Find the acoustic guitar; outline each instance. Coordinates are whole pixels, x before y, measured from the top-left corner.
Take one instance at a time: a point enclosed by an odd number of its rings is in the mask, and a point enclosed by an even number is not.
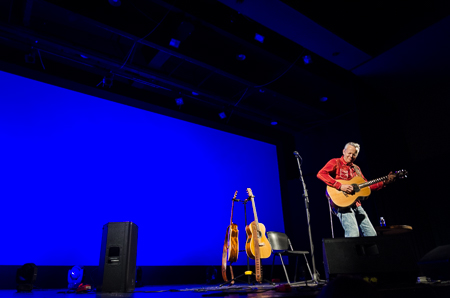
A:
[[[271,246],[265,234],[266,230],[264,224],[258,222],[258,219],[254,200],[254,196],[251,189],[247,187],[247,191],[250,201],[251,199],[253,209],[254,217],[254,221],[246,227],[247,238],[246,245],[246,252],[250,259],[255,259],[255,249],[253,244],[254,239],[258,247],[259,247],[260,257],[264,259],[270,257],[272,250]],[[255,223],[256,231],[256,235],[252,230],[251,225]]]
[[[237,261],[239,252],[238,233],[239,233],[237,225],[232,222],[233,218],[234,202],[238,200],[236,198],[237,194],[236,190],[234,196],[232,199],[232,204],[231,213],[230,224],[227,228],[225,238],[223,249],[222,260],[222,276],[225,282],[228,282],[226,271],[227,263],[227,259],[230,263],[230,267],[231,279],[235,279],[234,278],[233,270],[231,264]],[[234,284],[234,281],[231,283]]]
[[[353,204],[357,199],[362,200],[367,199],[371,192],[370,185],[387,180],[389,176],[384,176],[380,178],[369,181],[365,181],[361,176],[356,176],[350,180],[335,180],[343,184],[349,184],[353,186],[353,193],[350,194],[332,187],[327,186],[326,192],[327,196],[331,199],[334,204],[339,207],[347,207]],[[409,173],[405,170],[401,170],[394,173],[397,178],[406,178]]]

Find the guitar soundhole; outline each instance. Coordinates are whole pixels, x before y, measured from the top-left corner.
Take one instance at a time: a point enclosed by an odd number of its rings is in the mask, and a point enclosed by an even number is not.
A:
[[[360,189],[358,185],[356,184],[352,184],[354,194],[355,193],[356,193],[360,191]]]

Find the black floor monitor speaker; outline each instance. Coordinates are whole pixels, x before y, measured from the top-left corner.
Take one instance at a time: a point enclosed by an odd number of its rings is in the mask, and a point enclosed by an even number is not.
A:
[[[138,228],[133,222],[111,222],[104,225],[103,228],[99,267],[99,283],[97,287],[97,291],[106,292],[118,292],[122,293],[134,291],[135,287],[136,266],[137,246],[137,240]]]
[[[444,246],[439,246],[424,255],[418,263],[422,274],[435,280],[450,280],[450,245],[442,245]]]
[[[353,275],[371,278],[379,283],[388,283],[392,282],[413,283],[417,280],[418,273],[417,260],[414,250],[410,242],[406,241],[404,237],[401,237],[397,236],[365,237],[347,238],[323,239],[323,258],[327,279],[332,279],[340,275]]]

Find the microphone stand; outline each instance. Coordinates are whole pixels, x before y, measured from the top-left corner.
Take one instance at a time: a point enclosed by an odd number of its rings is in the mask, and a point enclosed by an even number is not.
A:
[[[308,230],[310,243],[311,253],[312,265],[313,271],[312,278],[312,282],[316,284],[316,285],[319,284],[319,279],[318,281],[315,263],[314,251],[314,247],[312,239],[310,220],[309,203],[309,199],[305,182],[302,174],[301,165],[300,161],[301,157],[297,151],[294,151],[294,154],[297,160],[300,175],[299,179],[301,180],[303,186],[303,190],[304,190],[303,196],[305,199],[305,205],[307,217]]]

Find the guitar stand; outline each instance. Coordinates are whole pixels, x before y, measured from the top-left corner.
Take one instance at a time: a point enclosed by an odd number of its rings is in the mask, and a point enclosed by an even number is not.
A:
[[[247,271],[246,271],[242,274],[224,283],[219,285],[219,287],[221,287],[234,281],[236,281],[241,277],[245,275],[248,276],[248,283],[249,285],[252,284],[251,279],[252,275],[255,279],[256,280],[252,283],[254,284],[257,282],[256,279],[256,274],[251,271],[250,272],[250,267],[249,258],[247,254]],[[248,199],[242,201],[240,200],[235,200],[238,202],[242,202],[244,205],[244,213],[245,223],[245,227],[247,227],[247,220],[246,205],[248,201]],[[264,281],[272,285],[275,285],[275,283],[263,278]],[[238,252],[244,252],[247,250],[241,250]]]
[[[241,277],[245,275],[248,276],[249,282],[251,278],[251,276],[254,276],[256,278],[255,272],[254,274],[252,271],[245,271],[244,273],[218,286],[221,287],[232,282],[237,280]],[[262,279],[266,282],[272,285],[274,285],[276,284],[266,279]],[[253,282],[254,285],[256,281],[255,279],[255,282]]]

